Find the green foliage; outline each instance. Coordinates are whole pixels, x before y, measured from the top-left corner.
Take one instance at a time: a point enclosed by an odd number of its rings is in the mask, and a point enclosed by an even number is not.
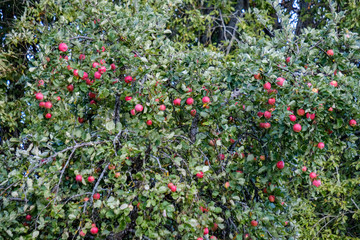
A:
[[[244,19],[249,22],[238,34],[239,42],[233,42],[232,51],[222,52],[220,48],[188,45],[199,32],[209,30],[205,27],[212,17],[194,24],[202,15],[194,1],[133,1],[117,4],[107,1],[64,0],[60,1],[45,0],[27,10],[7,39],[7,45],[14,47],[23,44],[36,45],[19,79],[8,82],[2,77],[0,105],[1,128],[11,128],[7,135],[2,135],[0,181],[0,239],[80,239],[81,230],[90,239],[196,239],[203,236],[204,227],[219,239],[243,239],[248,232],[252,239],[359,239],[359,203],[360,195],[359,126],[349,126],[349,119],[360,121],[359,106],[359,38],[357,34],[336,28],[338,21],[334,13],[325,27],[319,30],[307,28],[299,38],[294,35],[287,16],[276,6],[277,15],[282,17],[282,30],[274,30],[268,23],[270,17],[261,10],[252,10]],[[231,12],[232,1],[214,1],[213,5],[224,13]],[[107,68],[100,79],[94,79],[94,61]],[[51,101],[51,109],[41,108],[34,94],[39,92],[44,95],[44,102]],[[273,39],[255,33],[264,25],[274,32]],[[316,188],[309,177],[310,172],[315,172],[322,185]],[[298,108],[315,115],[314,119],[297,115]],[[186,8],[186,15],[174,20],[174,13]],[[271,118],[258,117],[258,112],[271,111]],[[69,48],[65,53],[59,51],[59,43],[66,43]],[[143,105],[143,111],[130,114],[137,104]],[[292,130],[295,123],[301,124],[302,131],[297,133]],[[269,81],[274,91],[268,92],[262,86]],[[93,223],[100,231],[95,235],[89,233]],[[278,76],[286,79],[283,87],[276,84]],[[296,122],[289,121],[291,110],[297,116]],[[177,188],[174,193],[167,187],[171,181]],[[260,128],[260,123],[271,123],[270,129]],[[194,98],[194,105],[186,105],[186,98]],[[277,161],[284,161],[285,167],[278,170]],[[276,98],[276,104],[268,105],[268,98]],[[334,49],[334,57],[325,54],[328,49]],[[181,98],[181,106],[175,106],[172,101]],[[316,148],[319,142],[325,142],[325,149]],[[125,83],[125,76],[132,76],[133,82]],[[204,96],[210,97],[210,103],[201,102]],[[205,173],[202,179],[195,177],[199,171]],[[258,220],[258,227],[251,226],[251,220]],[[186,32],[184,22],[194,27]],[[94,193],[100,193],[100,200],[93,199]],[[68,84],[74,85],[74,91],[68,92]],[[75,182],[76,175],[82,175],[82,181]],[[96,177],[92,184],[86,179],[90,176]],[[270,194],[275,196],[275,202],[268,201]],[[161,104],[167,106],[165,111],[158,110]],[[41,17],[46,9],[47,23]],[[332,81],[337,81],[338,87],[330,85]],[[44,118],[47,113],[53,114],[50,119]],[[19,91],[12,95],[8,88]],[[26,215],[32,215],[32,220],[25,220]],[[291,57],[289,64],[285,62],[286,57]],[[83,79],[86,71],[90,79]],[[80,76],[73,75],[76,68]],[[145,123],[152,119],[151,127]],[[218,229],[211,228],[217,223]],[[16,117],[22,120],[11,121]]]

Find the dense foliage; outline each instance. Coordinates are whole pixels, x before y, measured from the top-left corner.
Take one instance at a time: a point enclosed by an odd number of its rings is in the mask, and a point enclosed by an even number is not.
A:
[[[196,41],[207,29],[206,24],[217,19],[212,13],[204,23],[196,21],[194,1],[128,1],[116,3],[103,0],[42,0],[28,8],[5,39],[8,51],[1,54],[3,70],[1,77],[0,114],[1,133],[0,158],[4,167],[0,169],[0,238],[9,239],[198,239],[360,239],[360,219],[359,101],[360,93],[358,60],[360,56],[358,34],[340,27],[346,14],[331,11],[326,14],[327,20],[319,29],[306,28],[297,36],[286,13],[279,4],[267,2],[258,7],[247,5],[246,24],[236,23],[237,30],[229,34],[208,35],[207,41]],[[230,15],[232,4],[218,5],[216,0],[212,5]],[[271,25],[269,11],[280,19],[278,30]],[[25,56],[12,55],[11,50],[20,46],[27,50]],[[183,27],[192,22],[200,23],[189,29]],[[181,9],[188,9],[186,15],[178,15]]]

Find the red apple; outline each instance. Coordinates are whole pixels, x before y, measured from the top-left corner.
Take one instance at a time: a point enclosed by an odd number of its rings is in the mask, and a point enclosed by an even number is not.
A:
[[[100,199],[100,194],[99,193],[95,193],[93,196],[93,199],[97,200]]]
[[[339,86],[338,85],[337,81],[331,81],[330,84],[331,85],[335,87]]]
[[[51,113],[47,113],[45,116],[45,118],[50,119],[52,117]]]
[[[101,59],[100,62],[101,65],[104,65],[105,64],[105,60]]]
[[[287,57],[286,59],[286,63],[289,63],[291,59],[291,57]]]
[[[181,100],[182,99],[178,98],[174,100],[173,103],[175,106],[180,106],[181,102]]]
[[[264,123],[263,126],[266,130],[267,129],[271,127],[271,124],[267,122],[268,123]]]
[[[275,196],[274,195],[270,195],[268,198],[270,202],[275,202]]]
[[[216,236],[212,236],[211,235],[210,240],[217,240]]]
[[[46,101],[44,107],[48,109],[51,109],[52,107],[52,103],[48,101],[47,103]]]
[[[200,171],[200,173],[199,171],[196,175],[198,179],[199,177],[199,179],[203,178],[204,174],[204,173]]]
[[[131,101],[132,99],[132,97],[130,96],[126,96],[125,99],[125,101]]]
[[[274,99],[276,98],[271,98],[268,100],[268,104],[273,105],[274,105],[276,100]]]
[[[209,233],[209,229],[208,228],[204,228],[204,235],[210,234]]]
[[[130,114],[134,116],[136,114],[135,109],[131,109],[130,112]]]
[[[96,79],[100,79],[101,77],[101,73],[99,72],[95,72],[94,75],[95,80]]]
[[[188,89],[187,92],[188,93],[192,92],[192,89],[189,87],[186,88]]]
[[[302,169],[303,172],[306,172],[307,171],[307,167],[305,166],[303,166]]]
[[[83,123],[84,122],[84,118],[78,117],[78,121],[79,123]]]
[[[31,221],[32,217],[31,215],[26,215],[26,217],[25,217],[27,221]]]
[[[319,142],[317,146],[319,149],[323,149],[325,146],[326,145],[322,142]]]
[[[95,180],[96,179],[92,176],[89,176],[88,178],[88,182],[93,183]]]
[[[137,104],[136,106],[135,104],[135,111],[140,112],[144,111],[143,110],[143,106],[141,104]]]
[[[305,114],[305,110],[301,109],[299,109],[298,108],[297,113],[299,116],[303,116]]]
[[[356,120],[352,119],[349,121],[349,125],[353,127],[357,125],[357,124]]]
[[[212,228],[212,231],[215,232],[218,228],[218,224],[216,223],[215,222]]]
[[[131,83],[133,79],[131,76],[126,76],[124,79],[125,82],[127,83]]]
[[[334,111],[333,110],[333,108],[331,107],[327,110],[330,112]]]
[[[224,160],[225,159],[225,155],[223,154],[219,154],[218,157],[219,160]]]
[[[254,74],[254,78],[258,80],[261,79],[261,74],[259,72],[258,74]]]
[[[200,237],[198,238],[196,239],[198,240],[202,240],[204,239]]]
[[[91,100],[90,103],[91,105],[95,105],[96,103],[96,101],[95,100]]]
[[[265,160],[265,156],[263,155],[261,155],[260,158],[260,160],[264,161]]]
[[[59,50],[63,52],[66,52],[68,50],[68,46],[64,43],[60,43],[59,46]]]
[[[168,182],[168,188],[171,189],[174,185],[174,184],[170,182],[169,184]]]
[[[40,102],[39,105],[39,107],[45,107],[45,102]]]
[[[282,161],[278,161],[276,165],[278,169],[283,169],[284,167],[284,162]]]
[[[258,222],[254,220],[252,220],[251,223],[252,226],[256,227],[258,224]]]
[[[69,71],[73,69],[72,68],[69,64],[67,67],[67,68]]]
[[[166,106],[164,105],[160,105],[159,108],[160,111],[165,111],[166,110]]]
[[[99,65],[100,64],[96,62],[95,61],[92,65],[93,68],[97,68]]]
[[[290,121],[294,122],[295,120],[296,122],[296,116],[294,115],[289,115]]]
[[[96,94],[92,92],[89,92],[88,95],[90,99],[95,99],[96,98]]]
[[[280,86],[283,86],[285,79],[281,77],[280,77],[275,80],[277,80],[276,84]]]
[[[84,72],[83,75],[84,76],[80,79],[84,80],[88,79],[88,73]]]
[[[38,100],[42,100],[44,97],[42,93],[36,93],[35,98]]]
[[[86,233],[81,230],[79,234],[81,235],[79,236],[85,237]]]
[[[150,126],[152,125],[152,120],[147,120],[146,123],[149,127]]]
[[[300,124],[295,124],[293,127],[293,131],[298,132],[300,132],[302,128]]]
[[[84,60],[85,59],[85,55],[84,54],[80,54],[79,57],[80,60]]]
[[[226,189],[230,187],[230,183],[228,182],[227,181],[224,185]]]
[[[177,187],[175,185],[171,187],[171,191],[174,192],[176,192]]]
[[[272,116],[271,112],[267,111],[265,111],[264,116],[267,120],[268,119],[271,118],[271,114]]]
[[[321,184],[321,180],[314,180],[312,184],[317,187],[319,187]]]
[[[112,70],[115,70],[116,69],[116,65],[114,63],[110,65]]]
[[[68,91],[71,92],[74,90],[74,86],[71,84],[67,86]]]
[[[271,89],[271,84],[268,82],[267,82],[263,85],[264,89],[268,90]]]
[[[188,105],[192,105],[194,103],[194,99],[192,98],[188,98],[186,101],[187,106]]]
[[[58,100],[56,101],[59,101],[61,100],[61,97],[59,96],[58,95],[56,99]]]
[[[73,72],[73,75],[77,77],[79,77],[79,74],[77,69],[76,68]]]
[[[202,98],[202,101],[205,105],[205,103],[209,103],[210,102],[210,98],[206,96]]]
[[[194,116],[196,115],[196,110],[194,109],[193,108],[190,112],[191,115]]]
[[[310,179],[315,179],[317,176],[315,172],[311,172],[309,175]]]
[[[106,67],[105,66],[100,66],[102,67],[98,68],[98,72],[101,74],[104,74],[106,71]]]
[[[90,231],[92,235],[93,234],[94,235],[98,233],[98,228],[96,227],[92,227]]]
[[[261,118],[264,114],[263,112],[259,112],[258,111],[257,116]]]
[[[115,178],[119,178],[120,176],[120,172],[116,172],[115,174]]]
[[[327,53],[329,56],[333,56],[334,55],[334,51],[331,49],[330,48],[327,52]]]
[[[82,180],[82,175],[76,175],[76,180],[77,182],[81,182]]]

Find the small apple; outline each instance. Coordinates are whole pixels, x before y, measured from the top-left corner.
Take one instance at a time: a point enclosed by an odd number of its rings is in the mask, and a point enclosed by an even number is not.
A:
[[[271,89],[271,84],[268,82],[266,82],[263,86],[265,90],[267,90]]]
[[[305,166],[303,166],[302,169],[303,172],[306,172],[307,171],[307,167]]]
[[[305,110],[303,109],[298,109],[297,112],[298,115],[301,116],[305,115]]]
[[[276,165],[278,169],[283,169],[284,167],[284,161],[278,161]]]
[[[257,116],[261,118],[264,114],[263,112],[259,112],[258,111]]]
[[[159,108],[160,111],[165,111],[166,110],[166,106],[164,105],[160,105]]]
[[[296,116],[294,115],[289,115],[290,121],[294,122],[295,120],[296,122]]]
[[[94,73],[94,78],[96,79],[100,79],[101,77],[101,73],[97,71],[97,72]]]
[[[194,99],[192,98],[188,98],[186,101],[187,106],[188,105],[192,105],[194,103]]]
[[[65,52],[68,50],[68,46],[64,43],[60,43],[58,48],[59,48],[60,51]]]
[[[85,59],[85,55],[84,54],[80,54],[79,57],[80,60],[84,60]]]
[[[356,126],[357,124],[356,120],[352,119],[349,121],[349,125],[352,127]]]
[[[201,179],[202,178],[204,177],[204,173],[200,171],[201,172],[199,172],[196,174],[197,178]]]
[[[150,126],[152,125],[152,120],[147,120],[146,123],[149,127]]]
[[[224,186],[226,189],[230,187],[230,183],[228,182],[227,181],[224,185]]]
[[[59,96],[58,95],[56,99],[58,100],[56,101],[59,101],[61,100],[61,97]]]
[[[333,56],[334,55],[334,51],[331,49],[330,48],[327,52],[327,53],[329,56]]]
[[[73,74],[74,76],[79,77],[79,74],[78,69],[74,69],[76,70],[73,70]]]
[[[79,236],[85,237],[86,233],[81,230],[79,234],[81,235]]]
[[[274,195],[270,195],[268,198],[270,202],[275,202],[275,196]]]
[[[77,182],[81,182],[82,180],[82,175],[76,175],[76,180]]]
[[[171,189],[174,185],[174,184],[170,182],[169,184],[168,182],[168,188]]]
[[[42,93],[36,93],[35,98],[38,100],[43,100],[44,97]]]
[[[136,106],[135,104],[135,111],[140,112],[144,111],[143,110],[143,106],[141,104],[137,104]]]
[[[41,102],[38,104],[40,105],[38,106],[42,108],[45,107],[45,102]]]
[[[131,83],[133,79],[131,76],[126,76],[124,79],[125,82],[127,83]]]
[[[325,146],[326,145],[322,142],[319,142],[317,146],[319,149],[323,149]]]
[[[268,104],[273,105],[274,105],[276,100],[274,99],[276,98],[271,98],[268,100]]]
[[[188,93],[192,92],[192,89],[189,87],[186,88],[188,89],[187,92]]]
[[[217,240],[216,236],[212,236],[211,235],[210,240]]]
[[[98,233],[98,228],[96,227],[92,227],[90,231],[92,235],[93,234],[94,235]]]
[[[258,222],[254,220],[252,220],[251,223],[252,226],[256,227],[258,224]]]
[[[26,217],[25,217],[27,221],[31,221],[32,217],[31,215],[26,215]]]
[[[315,172],[311,172],[309,175],[310,179],[315,179],[317,176]]]
[[[196,109],[192,109],[190,112],[191,115],[194,116],[196,115]]]
[[[95,61],[92,65],[93,68],[97,68],[99,65],[100,64],[96,62]]]
[[[225,155],[223,154],[219,154],[218,157],[219,160],[224,160],[225,159]]]
[[[174,185],[171,187],[171,191],[173,192],[176,192],[177,187]]]
[[[205,105],[205,103],[209,103],[210,102],[210,98],[206,96],[202,98],[202,101]]]
[[[266,129],[270,128],[271,126],[271,124],[267,122],[268,123],[264,123],[263,127]]]
[[[261,155],[260,158],[260,160],[264,161],[265,160],[265,156],[263,155]]]
[[[130,114],[134,116],[136,114],[135,109],[131,109],[130,112]]]
[[[48,109],[51,109],[52,107],[52,103],[48,101],[49,102],[45,102],[45,106],[44,107]]]
[[[202,240],[204,239],[200,237],[198,238],[196,239],[198,240]]]
[[[335,87],[339,86],[338,85],[337,81],[331,81],[330,84],[331,85]]]
[[[334,111],[333,110],[333,108],[331,107],[327,110],[330,112]]]
[[[265,111],[264,116],[267,120],[268,119],[271,118],[271,114],[272,116],[271,112],[267,111]]]
[[[45,118],[50,119],[52,117],[51,113],[47,113],[45,116]]]
[[[175,106],[180,106],[181,102],[181,100],[182,99],[178,98],[174,100],[173,103]]]
[[[214,223],[213,227],[211,229],[214,233],[218,228],[218,224],[216,223]]]
[[[115,165],[111,164],[108,166],[109,171],[110,170],[115,170]]]
[[[280,77],[275,80],[277,80],[276,84],[280,86],[283,86],[285,79],[281,77]]]
[[[293,131],[296,132],[300,132],[302,128],[300,124],[295,124],[293,127]]]
[[[208,228],[204,228],[204,235],[210,234],[209,233],[209,229]]]
[[[119,178],[120,176],[120,172],[116,172],[115,174],[115,178]]]
[[[317,187],[319,187],[321,184],[321,180],[314,180],[312,184]]]
[[[125,101],[131,101],[132,99],[132,97],[130,96],[126,96],[125,99]]]
[[[83,200],[86,202],[89,201],[89,198],[85,197]]]
[[[115,70],[116,69],[116,65],[114,63],[110,65],[112,70]]]
[[[259,72],[258,74],[254,74],[254,78],[258,80],[261,79],[261,74]]]
[[[100,194],[98,193],[96,193],[93,195],[93,199],[96,200],[100,199]]]
[[[89,176],[88,178],[88,182],[93,183],[95,180],[96,179],[92,176]]]
[[[67,88],[69,92],[73,92],[74,88],[75,87],[71,84],[67,86]]]
[[[102,67],[98,68],[98,72],[101,74],[104,74],[106,71],[106,67],[105,66],[100,66]]]
[[[96,98],[96,94],[92,92],[89,92],[88,95],[90,99],[95,99]]]
[[[290,63],[291,57],[287,57],[286,59],[286,63]]]

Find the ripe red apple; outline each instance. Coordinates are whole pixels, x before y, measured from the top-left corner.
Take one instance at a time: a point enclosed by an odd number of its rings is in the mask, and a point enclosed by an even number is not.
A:
[[[74,71],[73,69],[73,74],[74,76],[79,77],[79,74],[77,69],[75,69]]]
[[[261,79],[261,74],[259,72],[258,74],[254,74],[254,78],[258,80]]]
[[[319,142],[317,146],[319,149],[323,149],[325,146],[326,145],[322,142]]]
[[[79,57],[80,60],[84,60],[85,59],[85,55],[84,54],[80,54]]]
[[[311,172],[309,175],[310,179],[315,179],[317,176],[315,172]]]
[[[314,120],[315,117],[315,113],[310,114],[312,113],[306,113],[306,118],[310,119],[309,118],[312,120]]]
[[[88,178],[88,182],[93,183],[95,180],[96,179],[92,176],[89,176]]]
[[[61,97],[59,96],[58,95],[56,99],[58,100],[56,101],[59,101],[61,100]]]
[[[194,116],[196,115],[196,110],[194,109],[193,108],[190,112],[191,115]]]
[[[147,120],[146,123],[149,127],[150,126],[152,125],[152,120]]]
[[[32,216],[30,215],[26,215],[26,217],[25,217],[27,221],[31,221]]]
[[[84,122],[84,118],[78,117],[78,121],[79,123],[83,123]]]
[[[331,107],[327,110],[330,112],[334,111],[333,110],[333,108]]]
[[[95,72],[94,75],[95,80],[96,79],[100,79],[101,77],[101,73],[99,72]]]
[[[251,223],[252,226],[256,227],[258,224],[258,222],[254,220],[252,220]]]
[[[114,63],[110,65],[112,70],[115,70],[116,69],[116,65]]]
[[[265,111],[264,116],[267,120],[268,119],[271,118],[271,114],[272,116],[271,112],[267,111]]]
[[[321,184],[321,180],[314,180],[312,184],[317,187],[319,187]]]
[[[226,189],[230,187],[230,183],[228,182],[227,181],[224,185]]]
[[[357,124],[356,120],[352,119],[349,121],[349,125],[353,127],[357,125]]]
[[[260,158],[260,160],[264,161],[265,160],[265,156],[263,155],[261,155]]]
[[[334,55],[334,51],[331,49],[330,48],[327,52],[327,53],[329,56],[333,56]]]
[[[93,199],[96,200],[100,199],[100,194],[98,193],[96,193],[93,195]]]
[[[168,187],[170,190],[172,186],[173,188],[174,184],[170,182],[169,184],[168,182]]]
[[[204,239],[200,237],[198,238],[196,239],[198,240],[202,240]]]
[[[47,113],[45,116],[45,118],[50,119],[52,117],[51,113]]]
[[[218,228],[218,224],[216,223],[215,222],[212,228],[212,231],[215,232]]]
[[[91,105],[95,105],[96,103],[96,101],[95,100],[91,100],[90,103]]]
[[[101,74],[104,74],[106,71],[106,67],[105,66],[100,66],[102,67],[98,68],[98,72]]]
[[[201,172],[199,172],[196,174],[197,178],[201,179],[202,178],[204,177],[204,173],[200,171]]]
[[[120,176],[120,172],[116,172],[115,174],[115,178],[119,178]]]
[[[85,197],[83,200],[86,202],[89,201],[89,198]]]
[[[257,116],[261,118],[264,114],[263,112],[259,112],[258,111]]]
[[[93,68],[97,68],[99,65],[100,64],[96,62],[95,61],[92,65]]]
[[[42,100],[44,97],[42,93],[36,93],[35,98],[38,100]]]
[[[116,165],[110,164],[108,167],[109,170],[115,170],[116,167],[114,166]]]
[[[210,234],[209,233],[209,229],[208,228],[204,228],[204,235]]]
[[[271,127],[271,124],[267,122],[268,123],[264,123],[263,126],[266,130],[267,129]]]
[[[271,84],[268,82],[266,82],[263,86],[265,90],[267,90],[271,89]]]
[[[276,98],[271,98],[268,100],[268,104],[273,105],[274,105],[276,100],[274,99]]]
[[[337,81],[331,81],[330,84],[331,85],[335,87],[339,86],[338,85]]]
[[[173,103],[175,106],[180,106],[181,102],[181,100],[182,99],[178,98],[174,100]]]
[[[300,132],[302,128],[300,124],[295,124],[293,127],[293,131],[296,132]]]
[[[160,111],[165,111],[166,110],[166,106],[164,105],[160,105],[159,108]]]
[[[90,231],[92,235],[93,234],[94,235],[98,233],[98,228],[96,227],[92,227]]]
[[[303,109],[298,109],[297,112],[298,115],[301,116],[305,115],[305,110]]]
[[[210,240],[217,240],[216,236],[212,236],[211,235]]]
[[[270,195],[268,198],[270,202],[275,202],[275,196],[274,195]]]
[[[127,83],[131,83],[133,79],[131,76],[126,76],[124,79],[125,82]]]
[[[235,140],[234,139],[230,139],[230,143],[233,144],[235,143]]]
[[[135,111],[140,112],[144,111],[143,110],[143,106],[141,104],[137,104],[136,106],[135,104]]]
[[[83,75],[84,76],[80,79],[84,80],[88,79],[88,73],[84,72]]]
[[[194,103],[194,99],[192,98],[188,98],[186,101],[187,106],[188,105],[192,105]]]
[[[52,107],[52,103],[48,101],[47,103],[46,101],[44,107],[48,109],[51,109]]]
[[[74,86],[71,84],[67,86],[68,91],[71,92],[74,90]]]
[[[225,159],[225,155],[223,154],[219,154],[218,157],[219,160],[224,160]]]
[[[285,79],[281,77],[280,77],[275,80],[277,80],[276,84],[280,86],[283,86]]]
[[[129,101],[133,99],[132,98],[131,96],[126,96],[125,99],[125,101]]]
[[[68,46],[64,43],[60,43],[58,48],[59,48],[60,51],[65,52],[68,50]]]
[[[210,98],[206,96],[202,98],[202,101],[205,105],[205,103],[209,103],[210,102]]]
[[[286,63],[289,63],[291,59],[291,57],[287,57],[286,59]]]
[[[77,182],[81,182],[82,180],[82,175],[76,175],[76,180]]]
[[[88,95],[90,99],[95,99],[96,98],[96,94],[92,92],[89,92]]]
[[[67,68],[69,71],[73,69],[72,68],[69,64],[67,67]]]
[[[101,65],[104,65],[105,64],[105,60],[101,59],[100,62]]]
[[[295,120],[296,122],[296,116],[294,115],[289,115],[290,121],[294,122]]]
[[[307,167],[305,166],[303,166],[302,169],[303,172],[306,172],[307,171]]]
[[[283,169],[284,167],[284,162],[282,161],[278,161],[276,165],[278,169]]]
[[[170,188],[172,192],[176,192],[177,187],[174,185]]]
[[[45,102],[40,102],[39,105],[39,107],[45,107]]]
[[[86,233],[81,230],[79,234],[81,235],[79,236],[85,237],[86,235]]]
[[[192,89],[189,87],[186,88],[188,89],[187,92],[188,93],[192,92]]]
[[[135,109],[131,109],[130,112],[130,114],[134,116],[136,114]]]

